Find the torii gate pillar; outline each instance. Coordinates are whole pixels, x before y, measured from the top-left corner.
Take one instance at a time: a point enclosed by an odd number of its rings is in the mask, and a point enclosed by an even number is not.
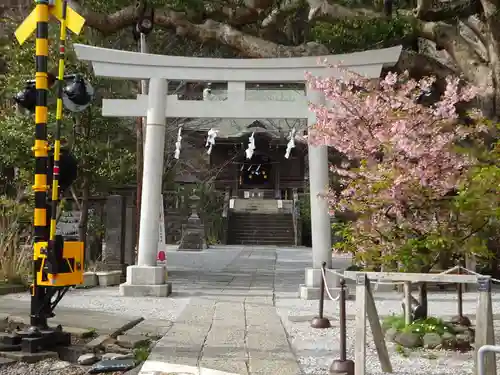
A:
[[[142,183],[140,227],[137,265],[127,267],[127,282],[120,285],[120,293],[125,296],[140,296],[149,295],[167,297],[171,292],[171,284],[166,282],[165,268],[157,265],[157,258],[159,231],[158,219],[160,215],[160,209],[163,205],[161,201],[163,169],[164,162],[166,111],[167,80],[160,78],[152,78],[149,82],[148,109],[146,119],[146,125],[144,149],[143,184]]]
[[[266,59],[215,59],[156,55],[114,50],[75,44],[75,52],[81,60],[92,61],[94,73],[98,76],[132,79],[150,79],[149,95],[138,95],[137,99],[103,100],[103,115],[117,117],[147,117],[139,246],[138,264],[128,268],[127,282],[119,287],[122,295],[144,295],[165,296],[170,293],[170,285],[165,281],[164,267],[156,267],[157,244],[159,235],[158,226],[165,140],[165,118],[221,118],[244,119],[308,119],[308,125],[313,125],[317,119],[308,109],[308,102],[324,104],[322,93],[308,90],[307,95],[299,96],[293,101],[260,101],[246,100],[245,88],[246,82],[270,82],[281,83],[305,81],[305,71],[317,76],[329,76],[340,74],[338,70],[318,65],[318,57],[310,57]],[[301,297],[308,299],[319,298],[322,262],[332,267],[331,228],[327,202],[318,196],[328,188],[328,151],[326,146],[309,146],[309,170],[312,240],[312,267],[305,270],[306,283],[299,288]],[[332,64],[341,64],[347,69],[371,78],[379,78],[383,66],[394,65],[400,57],[401,46],[384,49],[360,52],[345,55],[323,56]],[[181,100],[175,95],[167,95],[167,79],[187,81],[228,82],[228,98],[223,101],[201,101]]]

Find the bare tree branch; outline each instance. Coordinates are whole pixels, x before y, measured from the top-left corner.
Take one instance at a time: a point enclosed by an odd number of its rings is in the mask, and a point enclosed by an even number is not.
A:
[[[181,36],[189,36],[203,42],[216,41],[239,50],[248,57],[283,57],[328,54],[328,49],[323,45],[313,42],[306,43],[298,46],[287,46],[262,39],[242,32],[227,24],[209,19],[200,24],[192,23],[184,13],[166,9],[155,11],[155,23],[160,26],[175,29],[177,34]],[[128,7],[112,14],[106,15],[99,14],[91,11],[82,11],[82,15],[85,15],[87,25],[106,34],[112,33],[135,23],[135,7]]]
[[[459,75],[459,72],[455,71],[449,67],[442,64],[432,57],[407,50],[403,50],[399,60],[395,68],[400,71],[408,71],[412,77],[420,77],[434,75],[439,78],[445,78],[451,75]]]
[[[417,0],[417,6],[414,13],[418,20],[431,22],[444,21],[459,18],[465,18],[471,15],[476,14],[481,12],[481,3],[477,0],[456,0],[444,3],[446,4],[441,3],[439,8],[433,7],[434,0]]]

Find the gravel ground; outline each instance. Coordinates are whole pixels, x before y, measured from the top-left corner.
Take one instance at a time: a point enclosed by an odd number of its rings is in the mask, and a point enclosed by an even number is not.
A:
[[[106,288],[78,289],[71,289],[60,302],[58,306],[63,307],[85,309],[103,312],[125,316],[141,316],[148,319],[170,320],[174,322],[190,301],[189,297],[162,298],[146,297],[126,297],[120,296],[118,288],[112,287]],[[29,301],[31,296],[27,293],[21,293],[17,294],[11,294],[0,297],[0,304],[2,299],[15,299],[25,301]]]
[[[285,294],[277,295],[277,309],[290,338],[293,347],[306,375],[326,375],[331,362],[339,356],[338,302],[325,301],[325,315],[331,319],[333,327],[325,330],[311,329],[309,321],[298,319],[289,319],[289,317],[303,317],[314,316],[318,310],[318,301],[302,301]],[[473,374],[474,365],[473,352],[461,353],[446,351],[437,351],[423,350],[410,352],[407,357],[395,351],[395,345],[387,343],[395,375],[446,375],[455,374],[466,375]],[[429,293],[429,309],[431,315],[445,317],[456,315],[456,294],[452,292]],[[375,293],[377,309],[380,316],[386,316],[394,313],[401,314],[401,298],[395,293],[381,293]],[[368,328],[367,343],[367,375],[377,375],[382,374],[370,330]],[[354,359],[354,345],[355,325],[352,317],[356,311],[354,301],[348,301],[347,308],[347,314],[352,316],[348,322],[347,331],[348,358]],[[464,297],[464,313],[474,317],[477,304],[477,293],[466,293]],[[500,293],[493,293],[493,311],[500,311]],[[500,321],[495,321],[495,337],[500,339]]]
[[[0,375],[25,375],[29,374],[44,375],[55,375],[59,374],[63,375],[82,375],[87,374],[87,370],[78,366],[66,362],[54,360],[46,360],[34,364],[18,363],[0,368]]]
[[[308,375],[326,375],[332,360],[338,358],[339,338],[339,329],[334,320],[338,317],[338,302],[325,301],[325,315],[332,318],[333,328],[325,330],[315,330],[310,327],[308,321],[293,322],[289,317],[311,317],[318,313],[318,301],[305,301],[297,298],[297,286],[304,281],[304,268],[310,266],[310,253],[303,249],[278,250],[278,261],[276,265],[275,292],[277,310],[288,333],[290,340],[304,371]],[[124,316],[142,316],[147,319],[166,319],[175,321],[190,301],[189,297],[174,296],[173,298],[129,298],[120,296],[117,288],[95,288],[83,290],[71,290],[60,303],[60,307],[79,308],[97,311],[104,311]],[[394,344],[388,343],[395,375],[469,375],[473,373],[473,353],[460,353],[441,351],[414,351],[407,357],[395,352]],[[173,270],[190,270],[197,269],[205,271],[220,272],[239,253],[234,249],[226,248],[219,253],[207,251],[200,254],[168,253]],[[44,367],[28,367],[22,364],[11,366],[7,370],[0,368],[0,375],[52,374],[77,375],[83,374],[78,366],[56,370],[49,360]],[[431,315],[445,317],[456,315],[456,292],[429,293],[429,311]],[[379,317],[401,312],[401,296],[394,292],[386,293],[380,291],[374,293]],[[367,346],[367,375],[380,375],[381,371],[370,330],[368,330]],[[463,306],[465,315],[475,315],[477,304],[477,293],[465,293]],[[347,327],[348,357],[354,358],[354,322],[350,320]],[[0,296],[0,304],[3,298],[29,301],[30,296],[26,293]],[[500,289],[492,294],[494,312],[500,312]],[[347,313],[352,317],[355,313],[355,301],[347,301]],[[500,319],[495,326],[496,337],[500,339]]]

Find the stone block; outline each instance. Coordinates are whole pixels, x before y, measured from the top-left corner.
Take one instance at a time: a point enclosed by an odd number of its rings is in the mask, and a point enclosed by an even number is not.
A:
[[[70,345],[72,346],[65,347],[61,346],[56,348],[60,360],[69,362],[74,363],[76,363],[78,359],[81,355],[86,354],[92,351],[94,351],[93,350],[83,345]]]
[[[21,338],[19,335],[11,333],[0,333],[0,343],[2,343],[8,345],[17,345],[21,344]]]
[[[15,293],[20,293],[25,292],[27,288],[23,285],[9,284],[4,284],[0,285],[0,295],[3,295]]]
[[[305,271],[305,285],[311,287],[319,287],[320,285],[322,276],[321,269],[307,268]],[[335,288],[340,286],[340,277],[333,273],[326,270],[326,279],[328,287]],[[333,271],[341,273],[344,271],[342,270],[333,270]]]
[[[17,351],[19,352],[0,352],[0,357],[11,359],[16,361],[28,363],[35,363],[47,359],[58,359],[58,353],[50,351],[43,351],[36,353],[32,353]]]
[[[102,251],[102,263],[110,270],[119,270],[124,262],[124,238],[125,226],[125,198],[119,195],[110,195],[107,199],[105,208],[106,212],[105,235],[105,246]]]
[[[127,269],[127,279],[126,284],[135,285],[160,285],[165,284],[165,268],[162,266],[128,266]]]
[[[136,241],[136,236],[137,232],[136,228],[137,220],[137,213],[135,205],[135,197],[131,196],[126,196],[125,221],[125,225],[124,248],[124,262],[130,265],[136,263],[135,249]]]
[[[172,292],[172,287],[171,283],[169,283],[158,285],[133,285],[126,283],[120,285],[120,295],[127,297],[139,297],[143,296],[162,297],[168,297]]]
[[[320,298],[320,288],[318,287],[310,287],[303,284],[302,283],[299,287],[299,296],[301,299],[308,300],[319,300]],[[337,298],[340,292],[340,288],[329,288],[328,290],[333,298]],[[349,299],[348,289],[346,287],[346,298]],[[326,300],[330,299],[329,298],[325,291],[325,300]]]
[[[132,353],[125,354],[113,353],[106,353],[102,355],[101,359],[103,360],[107,360],[126,359],[132,359],[134,358],[134,354]]]
[[[99,359],[94,353],[90,353],[88,354],[84,354],[79,357],[77,361],[78,364],[83,365],[91,365],[97,362]]]
[[[105,351],[108,353],[125,354],[129,354],[130,352],[130,350],[122,347],[116,344],[112,343],[104,345]]]
[[[179,245],[178,250],[185,251],[201,251],[208,248],[205,237],[205,233],[204,229],[190,228],[186,226],[182,226],[182,236],[181,241]]]
[[[93,329],[88,329],[80,328],[76,327],[64,326],[63,330],[69,333],[73,336],[75,336],[81,338],[90,338],[94,336],[95,334],[95,330]]]
[[[147,345],[148,344],[150,340],[146,337],[141,335],[120,335],[117,339],[117,344],[124,348],[133,349],[138,347]]]
[[[87,348],[94,349],[102,347],[107,344],[112,343],[114,343],[115,340],[108,335],[101,335],[89,342],[85,345]]]
[[[294,360],[276,360],[270,361],[269,358],[264,359],[258,358],[253,358],[250,353],[249,368],[251,373],[254,374],[265,375],[263,374],[284,375],[298,375],[302,373],[296,361]]]
[[[103,287],[111,286],[115,286],[120,284],[120,280],[122,272],[123,271],[114,270],[116,271],[108,271],[96,272],[99,281],[99,285]]]
[[[4,358],[0,357],[0,370],[3,366],[7,366],[12,364],[15,363],[15,360],[7,358]]]
[[[95,272],[85,272],[83,275],[83,285],[86,287],[94,287],[98,285],[98,277]]]

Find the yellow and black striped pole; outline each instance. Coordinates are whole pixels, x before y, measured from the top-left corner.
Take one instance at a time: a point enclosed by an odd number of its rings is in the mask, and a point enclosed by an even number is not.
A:
[[[35,119],[35,143],[33,148],[35,159],[35,175],[33,188],[35,198],[34,221],[34,241],[37,242],[47,241],[49,236],[47,222],[47,171],[48,151],[47,132],[48,110],[47,106],[48,88],[48,55],[49,49],[48,36],[49,4],[49,0],[36,0],[36,6],[35,10],[36,18],[36,44],[35,61],[36,67],[35,80],[36,96]],[[32,289],[31,318],[31,324],[35,326],[46,326],[46,319],[42,318],[39,311],[45,299],[45,289],[37,287],[37,280],[38,264],[37,259],[34,259],[34,279]]]
[[[62,7],[62,15],[60,28],[59,51],[59,62],[58,70],[56,120],[56,126],[54,140],[54,157],[52,183],[51,211],[50,232],[50,238],[51,244],[55,240],[57,217],[57,210],[59,198],[59,168],[61,141],[60,139],[63,113],[63,91],[64,81],[65,59],[65,51],[66,33],[67,27],[66,22],[67,4],[67,0],[64,0]]]
[[[63,91],[64,81],[65,59],[65,48],[67,24],[67,0],[63,0],[62,7],[62,14],[60,27],[59,48],[59,61],[58,66],[57,89],[56,120],[56,125],[54,139],[53,172],[52,179],[51,210],[49,244],[49,251],[54,251],[56,233],[57,215],[57,211],[59,200],[60,151],[61,147],[61,131],[63,112]],[[55,284],[56,280],[57,274],[49,273],[48,277],[50,282]]]

